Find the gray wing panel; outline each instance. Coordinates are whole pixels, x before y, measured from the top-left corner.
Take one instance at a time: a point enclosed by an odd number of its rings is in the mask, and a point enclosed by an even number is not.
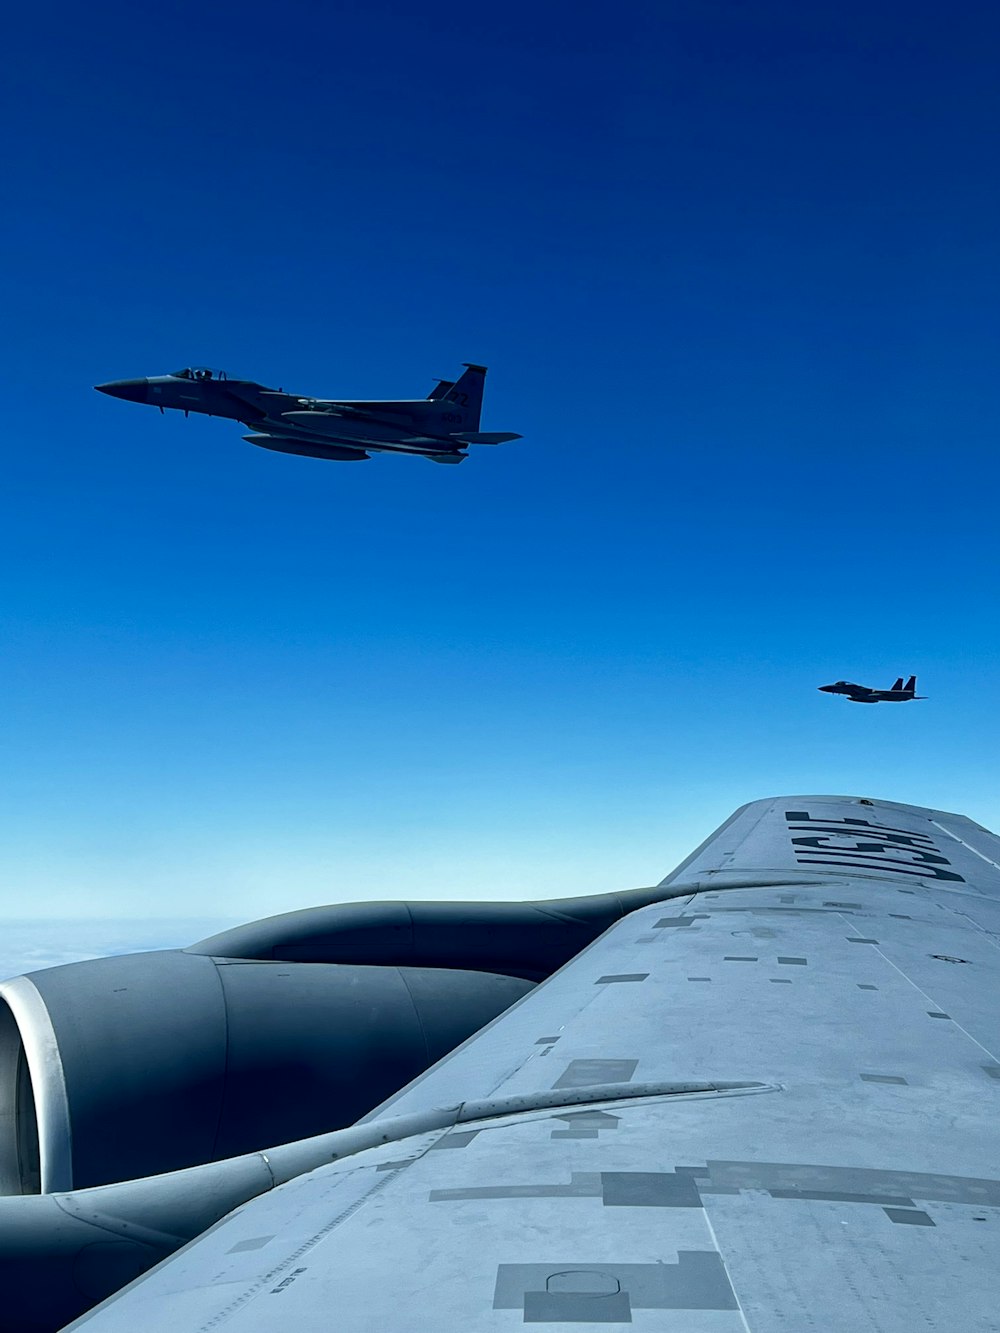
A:
[[[856,878],[923,880],[940,885],[971,886],[971,890],[1000,899],[1000,838],[965,817],[929,809],[861,798],[821,796],[798,796],[756,801],[741,808],[676,870],[663,881],[661,887],[689,886],[694,890],[724,886],[735,881],[775,883],[784,878],[802,879],[818,874],[825,878],[846,875]]]
[[[248,1205],[75,1326],[90,1333],[297,1330],[509,1330],[536,1323],[582,1330],[598,1325],[673,1333],[784,1333],[805,1329],[907,1333],[916,1328],[983,1333],[996,1328],[995,1276],[1000,1222],[1000,1053],[996,1035],[1000,969],[996,839],[959,817],[883,803],[870,807],[829,797],[746,806],[676,874],[707,884],[700,893],[633,912],[539,988],[373,1115],[390,1136],[399,1115],[477,1098],[528,1096],[526,1111],[464,1122],[333,1163]],[[676,1083],[757,1086],[671,1096],[649,1089]],[[803,866],[789,847],[830,853],[833,867]],[[565,1105],[532,1108],[531,1094],[572,1099]]]

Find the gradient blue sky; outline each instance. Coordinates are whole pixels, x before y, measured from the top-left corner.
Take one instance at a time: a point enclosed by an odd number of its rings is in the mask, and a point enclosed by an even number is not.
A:
[[[390,2],[57,4],[15,8],[5,21],[2,254],[3,365],[1,910],[11,916],[252,916],[340,898],[551,896],[656,882],[741,802],[777,792],[846,792],[942,806],[1000,825],[997,577],[1000,12],[990,5],[726,3],[405,5]],[[308,394],[355,397],[421,394],[468,359],[490,365],[483,427],[526,437],[450,469],[389,457],[351,468],[254,450],[231,423],[166,416],[93,393],[94,383],[202,362]],[[880,685],[914,670],[929,701],[903,707],[855,708],[814,688],[840,676]]]

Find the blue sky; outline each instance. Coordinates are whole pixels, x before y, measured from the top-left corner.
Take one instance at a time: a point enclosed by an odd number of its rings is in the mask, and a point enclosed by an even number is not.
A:
[[[3,633],[0,909],[13,917],[244,917],[353,897],[540,897],[655,883],[741,802],[779,792],[847,792],[951,808],[1000,825],[996,510],[998,321],[997,16],[988,6],[684,3],[469,6],[317,3],[70,7],[16,11],[6,38],[0,305],[5,315],[2,524]],[[359,397],[421,394],[468,359],[490,365],[483,429],[520,431],[525,438],[450,469],[390,457],[352,468],[254,450],[231,423],[166,416],[94,394],[92,384],[202,362],[308,394]],[[880,685],[914,670],[927,703],[861,709],[814,687],[842,676]]]

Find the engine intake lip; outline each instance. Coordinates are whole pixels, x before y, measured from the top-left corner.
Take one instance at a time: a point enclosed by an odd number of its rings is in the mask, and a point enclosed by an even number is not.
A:
[[[53,1026],[42,997],[28,977],[22,976],[0,983],[0,1188],[5,1193],[47,1193],[72,1189],[71,1121],[64,1071]]]

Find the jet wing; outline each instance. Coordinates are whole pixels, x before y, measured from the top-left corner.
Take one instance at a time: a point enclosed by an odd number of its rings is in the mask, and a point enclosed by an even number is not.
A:
[[[679,898],[633,911],[507,1012],[366,1118],[385,1143],[335,1161],[257,1198],[74,1325],[88,1333],[256,1332],[513,1330],[527,1324],[646,1329],[656,1333],[912,1332],[916,1327],[985,1333],[996,1328],[996,1236],[1000,1221],[1000,1055],[996,1039],[1000,965],[1000,840],[966,819],[928,809],[835,797],[789,797],[744,806],[662,884]]]

